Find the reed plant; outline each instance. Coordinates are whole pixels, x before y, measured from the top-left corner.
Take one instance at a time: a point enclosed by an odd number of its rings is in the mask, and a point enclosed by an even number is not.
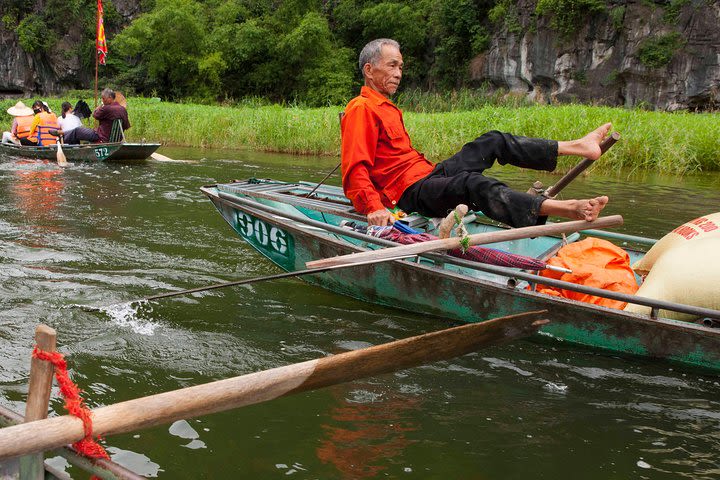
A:
[[[593,167],[608,171],[624,169],[682,174],[704,171],[720,171],[720,123],[715,113],[662,112],[571,104],[558,106],[528,106],[511,99],[504,105],[491,102],[480,104],[475,98],[457,97],[454,106],[459,111],[441,111],[452,97],[430,101],[404,98],[411,107],[405,114],[405,124],[416,148],[433,161],[440,161],[454,154],[466,142],[489,130],[498,130],[526,136],[567,140],[581,136],[605,122],[611,122],[623,138]],[[338,115],[343,107],[307,108],[295,106],[264,105],[260,102],[240,102],[234,106],[213,106],[162,102],[157,99],[129,98],[129,109],[132,127],[126,134],[131,141],[159,141],[168,145],[220,148],[243,148],[296,154],[339,155],[340,135]],[[0,121],[9,126],[12,118],[4,112],[17,100],[0,101]],[[559,167],[564,170],[576,163],[576,159],[562,158]],[[50,99],[49,104],[57,111],[63,99]]]

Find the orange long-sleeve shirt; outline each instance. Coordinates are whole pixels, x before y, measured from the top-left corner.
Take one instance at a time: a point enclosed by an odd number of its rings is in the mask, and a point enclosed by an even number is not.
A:
[[[388,207],[393,208],[407,187],[429,174],[435,166],[413,147],[403,122],[402,113],[389,99],[367,86],[363,86],[360,95],[349,102],[341,123],[342,141],[341,147],[342,181],[344,192],[359,213],[366,214]]]

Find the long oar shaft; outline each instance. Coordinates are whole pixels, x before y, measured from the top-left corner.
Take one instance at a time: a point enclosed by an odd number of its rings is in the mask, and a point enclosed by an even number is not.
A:
[[[368,261],[345,265],[332,266],[294,271],[253,278],[214,284],[209,286],[199,287],[178,291],[163,293],[116,304],[123,305],[172,297],[235,286],[257,283],[279,279],[296,277],[354,266],[368,265],[386,260],[378,260],[370,259]],[[416,255],[402,255],[394,258],[392,260],[409,258]],[[95,310],[106,307],[82,306],[85,308]]]
[[[475,234],[468,237],[470,245],[479,245],[534,237],[546,235],[553,235],[570,233],[591,228],[607,228],[622,225],[624,219],[619,215],[597,218],[591,222],[582,220],[504,230]],[[461,239],[457,237],[450,238],[363,252],[318,260],[305,263],[308,268],[319,268],[367,261],[373,259],[379,261],[388,260],[401,255],[417,255],[428,252],[442,250],[449,250],[461,247]]]
[[[367,348],[241,376],[127,401],[95,409],[92,413],[94,434],[103,436],[133,431],[171,422],[255,404],[293,394],[454,357],[482,348],[503,343],[535,333],[548,320],[542,320],[548,311],[537,311],[464,325]],[[84,435],[82,421],[75,417],[61,416],[0,429],[0,460],[25,454],[44,451],[80,440]]]

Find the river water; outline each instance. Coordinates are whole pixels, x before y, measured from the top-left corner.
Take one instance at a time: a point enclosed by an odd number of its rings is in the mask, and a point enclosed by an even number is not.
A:
[[[290,279],[161,300],[134,310],[85,311],[73,305],[108,305],[153,294],[279,272],[237,237],[198,190],[203,184],[252,177],[318,181],[338,159],[276,155],[250,152],[165,149],[164,154],[186,162],[147,162],[136,164],[78,164],[61,171],[52,163],[4,159],[0,167],[0,404],[24,412],[34,328],[40,321],[52,326],[89,406],[93,407],[311,359],[449,327],[448,321],[369,305]],[[707,479],[720,477],[720,386],[717,374],[644,359],[617,356],[565,344],[524,340],[455,359],[280,399],[272,402],[108,438],[104,442],[115,460],[143,475],[168,479],[265,478],[332,479],[380,478],[547,479],[570,478],[597,479]],[[606,213],[626,216],[622,232],[658,237],[685,221],[720,210],[720,177],[717,173],[680,178],[650,174],[605,176],[594,173],[568,186],[565,198],[606,193],[612,197]],[[524,191],[537,175],[510,167],[493,170],[494,175]],[[53,414],[64,414],[56,388],[51,403]],[[544,175],[547,184],[558,178]]]

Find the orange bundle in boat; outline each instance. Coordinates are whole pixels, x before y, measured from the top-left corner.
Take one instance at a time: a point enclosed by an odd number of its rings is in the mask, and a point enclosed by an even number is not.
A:
[[[629,262],[629,256],[624,250],[605,240],[594,238],[588,238],[581,241],[572,243],[561,248],[556,256],[548,260],[549,264],[569,268],[573,273],[565,273],[548,270],[541,271],[540,275],[546,277],[591,287],[629,294],[634,294],[639,288]],[[538,284],[536,290],[539,292],[622,310],[627,303],[619,301]]]

